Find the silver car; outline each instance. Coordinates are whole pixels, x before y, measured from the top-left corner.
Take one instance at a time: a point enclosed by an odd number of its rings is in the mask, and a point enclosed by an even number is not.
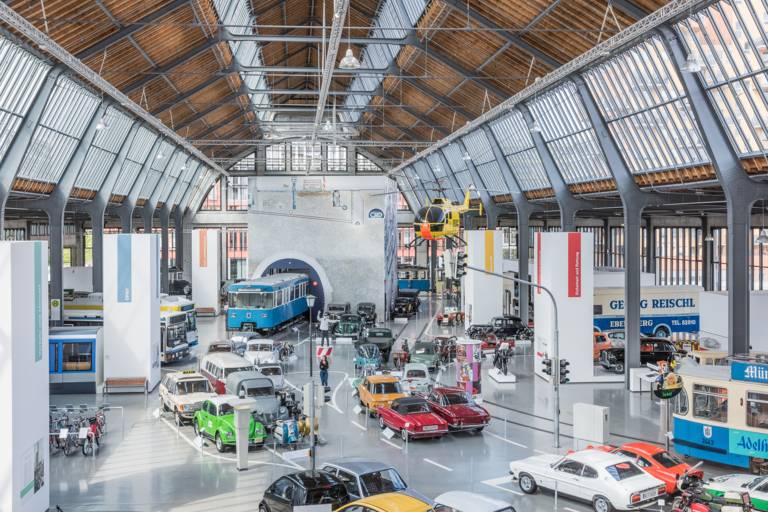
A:
[[[401,492],[433,505],[433,501],[420,493],[409,488],[397,470],[390,465],[378,461],[354,458],[345,458],[324,463],[320,470],[330,473],[340,479],[344,484],[350,496],[351,500],[355,500],[374,495],[395,492]]]

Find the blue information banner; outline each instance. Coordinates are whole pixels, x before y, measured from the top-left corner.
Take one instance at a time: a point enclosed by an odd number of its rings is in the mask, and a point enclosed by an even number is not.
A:
[[[732,361],[730,365],[731,371],[731,379],[737,381],[742,381],[762,383],[768,383],[768,364],[762,364],[750,362]]]
[[[132,260],[132,234],[119,234],[117,237],[117,303],[130,303],[132,300],[132,270],[131,266]]]

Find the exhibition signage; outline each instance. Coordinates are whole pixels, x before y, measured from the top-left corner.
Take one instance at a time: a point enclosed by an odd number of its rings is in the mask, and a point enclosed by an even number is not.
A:
[[[755,432],[751,432],[734,429],[730,429],[728,433],[729,435],[729,451],[734,454],[762,458],[768,457],[768,435]]]
[[[199,268],[205,268],[208,266],[207,257],[208,253],[207,234],[207,230],[203,229],[199,231]]]
[[[132,299],[132,234],[117,234],[117,303],[130,303]]]
[[[581,297],[581,282],[582,278],[581,259],[581,233],[577,232],[570,232],[568,235],[568,297]]]
[[[768,365],[748,362],[732,361],[730,365],[731,371],[731,380],[763,383],[768,383]]]

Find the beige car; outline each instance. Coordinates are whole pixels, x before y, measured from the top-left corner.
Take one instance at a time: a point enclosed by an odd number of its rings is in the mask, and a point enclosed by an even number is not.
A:
[[[162,409],[167,412],[173,412],[176,423],[180,425],[185,422],[191,422],[196,412],[201,406],[204,401],[216,396],[207,378],[198,372],[191,370],[166,373],[160,382],[159,395]]]

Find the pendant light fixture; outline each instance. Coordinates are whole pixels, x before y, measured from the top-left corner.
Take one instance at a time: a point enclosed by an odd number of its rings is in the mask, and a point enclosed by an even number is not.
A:
[[[345,55],[342,59],[339,64],[339,69],[359,69],[361,65],[360,61],[355,57],[351,48],[351,9],[348,10],[349,17],[348,38],[348,47],[346,50]]]
[[[708,242],[709,243],[714,242],[714,238],[712,234],[710,233],[704,238],[704,242]]]
[[[540,133],[542,132],[542,128],[538,121],[534,120],[532,124],[529,127],[529,131],[532,133]]]
[[[685,62],[681,67],[681,71],[688,73],[697,73],[701,71],[703,67],[701,61],[692,53],[688,55],[688,56]]]
[[[463,152],[462,159],[464,161],[471,161],[472,159],[468,152],[466,151]]]
[[[104,116],[100,117],[96,125],[95,129],[98,131],[104,130],[104,129],[108,128],[108,125]]]

